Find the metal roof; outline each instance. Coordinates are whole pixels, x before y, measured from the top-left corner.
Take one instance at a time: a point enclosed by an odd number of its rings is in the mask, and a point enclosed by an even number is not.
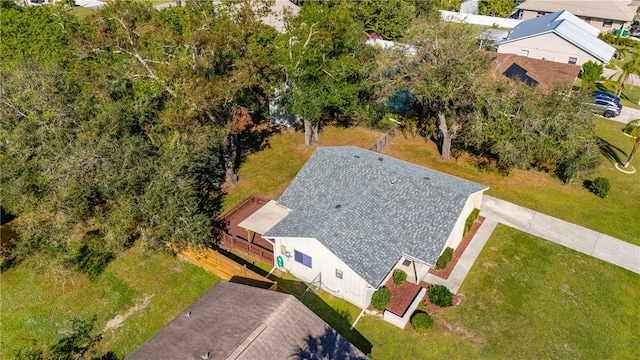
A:
[[[434,265],[443,249],[470,195],[488,189],[482,185],[373,152],[352,146],[318,148],[277,202],[291,209],[291,213],[262,237],[288,237],[315,238],[332,252],[372,286],[377,286],[399,257],[404,254],[428,264]]]
[[[622,21],[633,21],[638,5],[630,5],[632,1],[628,0],[548,0],[527,0],[515,8],[525,10],[551,12],[556,12],[564,10],[579,16]]]
[[[274,200],[270,200],[269,202],[245,219],[238,224],[239,227],[253,231],[259,234],[263,234],[265,233],[289,214],[290,210],[279,205]]]
[[[608,63],[615,54],[615,48],[598,38],[599,30],[583,21],[567,11],[558,12],[527,20],[522,22],[511,30],[507,38],[497,42],[498,45],[533,37],[548,33],[553,33],[586,52],[603,63]]]
[[[329,358],[352,359],[368,359],[367,357],[293,296],[277,292],[229,282],[220,282],[191,305],[140,347],[127,357],[128,360],[148,360],[171,359],[190,360],[213,359],[262,359],[266,360],[295,359],[306,359],[321,354],[313,353],[314,349],[325,352]]]

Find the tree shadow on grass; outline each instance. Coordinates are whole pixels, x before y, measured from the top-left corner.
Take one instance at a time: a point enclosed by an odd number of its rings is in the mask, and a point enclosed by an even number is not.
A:
[[[619,163],[621,162],[620,153],[626,157],[627,155],[625,151],[600,137],[596,137],[596,141],[601,153],[611,164]]]

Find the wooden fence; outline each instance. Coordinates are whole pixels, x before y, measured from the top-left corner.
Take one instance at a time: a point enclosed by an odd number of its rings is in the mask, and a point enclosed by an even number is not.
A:
[[[223,234],[221,243],[220,247],[228,251],[235,249],[240,251],[260,261],[267,263],[273,263],[274,260],[273,251],[265,248],[258,244],[249,242],[245,239],[234,236],[227,234]]]
[[[387,131],[384,135],[368,148],[368,150],[378,152],[382,151],[387,144],[391,141],[391,139],[395,137],[397,128],[395,125],[394,127]]]
[[[274,282],[254,272],[245,266],[238,263],[218,252],[212,249],[204,249],[201,251],[184,251],[180,253],[181,257],[188,261],[206,269],[226,280],[230,280],[234,276],[262,281],[272,283]]]

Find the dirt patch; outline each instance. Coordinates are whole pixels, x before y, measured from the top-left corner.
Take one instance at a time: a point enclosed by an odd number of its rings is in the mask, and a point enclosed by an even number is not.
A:
[[[446,330],[459,336],[466,340],[471,342],[479,346],[483,346],[485,341],[482,337],[469,331],[462,326],[453,324],[446,321],[442,321],[438,323],[443,326]]]
[[[149,305],[150,301],[154,294],[149,295],[144,295],[142,301],[129,309],[126,313],[121,315],[117,315],[112,319],[107,322],[103,331],[104,332],[118,327],[130,316],[136,312],[145,308]]]

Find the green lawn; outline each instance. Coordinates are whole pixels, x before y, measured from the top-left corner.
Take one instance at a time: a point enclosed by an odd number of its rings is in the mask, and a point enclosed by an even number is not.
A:
[[[195,266],[166,254],[144,253],[137,245],[113,261],[97,279],[89,281],[85,275],[48,269],[44,271],[24,264],[19,265],[2,273],[0,285],[0,298],[2,309],[0,313],[1,333],[0,358],[5,359],[13,358],[17,349],[30,346],[32,338],[50,345],[57,340],[60,332],[66,329],[69,319],[76,317],[88,319],[97,316],[96,331],[104,329],[106,323],[117,315],[126,313],[128,309],[141,302],[145,296],[151,296],[148,306],[134,313],[122,322],[121,326],[105,332],[101,345],[104,351],[113,351],[119,358],[123,358],[139,346],[206,291],[219,281],[218,277]]]
[[[639,172],[632,175],[622,173],[614,169],[615,161],[602,155],[601,164],[594,173],[576,181],[566,186],[551,174],[533,170],[525,171],[514,169],[506,176],[494,171],[482,170],[473,159],[463,154],[456,159],[446,160],[440,159],[434,142],[427,142],[422,138],[406,138],[399,136],[382,152],[390,155],[414,163],[484,184],[490,187],[488,194],[546,214],[560,218],[635,244],[640,246],[640,223],[637,211],[640,201],[640,156],[635,157],[632,164]],[[613,155],[625,160],[633,145],[634,140],[621,134],[622,124],[604,119],[598,119],[596,134],[612,146]],[[583,184],[583,180],[592,180],[598,176],[607,177],[611,183],[611,190],[607,198],[602,199],[587,191]]]
[[[391,325],[369,317],[364,317],[355,328],[372,344],[371,359],[423,359],[428,358],[459,359],[588,359],[634,359],[640,351],[640,335],[637,330],[640,320],[640,278],[637,274],[513,229],[499,225],[489,240],[459,291],[462,300],[459,306],[454,309],[435,315],[436,325],[428,335],[419,335],[410,330],[400,330]]]
[[[458,293],[461,299],[459,306],[434,316],[437,324],[427,335],[420,335],[411,330],[403,330],[383,321],[366,315],[361,318],[354,330],[348,329],[359,313],[360,309],[325,292],[304,294],[302,302],[373,359],[540,359],[544,358],[569,359],[632,359],[640,350],[640,334],[636,331],[640,320],[640,275],[514,229],[499,224],[485,246]],[[299,295],[305,290],[306,284],[293,280],[285,274],[279,274],[278,282],[281,290]]]

